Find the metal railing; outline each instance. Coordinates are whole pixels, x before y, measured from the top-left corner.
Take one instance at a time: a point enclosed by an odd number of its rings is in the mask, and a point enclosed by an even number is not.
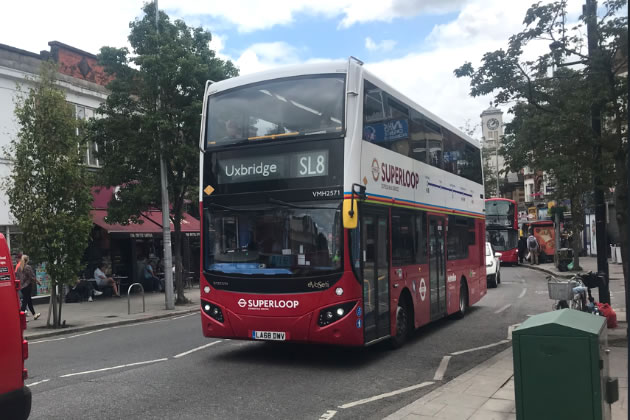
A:
[[[132,289],[136,285],[140,287],[141,292],[142,296],[142,301],[143,307],[142,311],[144,314],[145,310],[145,298],[144,289],[141,283],[133,283],[129,286],[127,295],[128,301],[128,313],[129,315],[131,310],[130,299],[130,293]]]

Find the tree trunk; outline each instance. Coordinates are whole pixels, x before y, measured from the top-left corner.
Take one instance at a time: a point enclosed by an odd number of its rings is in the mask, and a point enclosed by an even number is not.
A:
[[[50,321],[53,310],[53,304],[52,295],[49,299],[49,307],[47,316],[46,327],[50,329],[51,325]]]
[[[57,309],[57,285],[55,280],[51,279],[51,299],[52,303],[53,323],[53,328],[58,328],[59,326],[58,316]]]
[[[175,304],[180,305],[185,304],[190,302],[184,295],[183,280],[182,276],[183,272],[182,263],[182,243],[181,220],[176,216],[174,219],[174,255],[176,270],[176,289],[177,295]]]
[[[58,322],[58,326],[62,326],[62,316],[61,318],[63,302],[65,296],[64,291],[65,288],[64,284],[60,284],[60,290],[58,296],[59,296],[58,307],[58,314],[57,318]]]

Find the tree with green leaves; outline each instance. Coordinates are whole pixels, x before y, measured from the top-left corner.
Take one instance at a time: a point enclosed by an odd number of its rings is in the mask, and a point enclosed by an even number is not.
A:
[[[23,247],[35,260],[45,262],[50,281],[53,327],[58,328],[61,324],[63,295],[58,295],[63,289],[63,285],[76,283],[81,267],[81,258],[88,244],[92,223],[90,213],[92,201],[91,188],[92,181],[84,166],[79,152],[82,141],[77,135],[78,121],[75,117],[73,107],[66,100],[64,92],[55,82],[56,68],[52,62],[42,63],[39,80],[35,80],[27,95],[18,99],[14,113],[20,126],[16,139],[12,140],[8,150],[13,160],[13,169],[5,185],[11,211],[22,233]],[[50,315],[47,322],[50,327]]]
[[[174,226],[174,258],[176,269],[177,304],[188,302],[183,293],[182,270],[182,241],[181,224],[186,201],[197,202],[200,120],[206,80],[217,81],[238,75],[238,70],[231,62],[220,59],[209,47],[211,33],[201,28],[191,28],[180,20],[171,21],[167,13],[159,12],[158,31],[155,25],[155,5],[151,3],[144,6],[144,16],[130,23],[129,43],[132,49],[102,47],[98,58],[106,72],[114,77],[108,87],[110,94],[98,111],[102,117],[91,122],[90,137],[96,141],[103,166],[99,178],[104,185],[120,187],[119,199],[109,203],[108,220],[124,224],[137,221],[142,212],[160,207],[160,154],[164,152],[171,205],[170,217]]]
[[[514,118],[506,127],[506,135],[502,152],[510,169],[514,171],[527,166],[534,171],[542,170],[553,176],[557,184],[556,197],[571,199],[572,219],[575,239],[583,223],[583,197],[586,192],[611,186],[615,186],[615,201],[623,248],[628,244],[626,232],[628,210],[626,157],[628,152],[627,144],[624,140],[627,105],[627,64],[628,20],[621,12],[627,0],[609,0],[604,2],[604,15],[592,21],[590,15],[580,16],[575,24],[568,23],[567,0],[559,0],[546,4],[536,3],[529,8],[524,19],[524,29],[509,39],[507,50],[502,49],[484,54],[479,67],[475,69],[470,62],[455,70],[456,76],[471,78],[471,96],[494,94],[496,103],[509,104]],[[591,125],[591,112],[594,107],[601,111],[603,133],[600,139]],[[590,21],[596,46],[595,53],[588,54],[585,26]],[[593,151],[598,141],[602,146],[602,159],[593,159]],[[535,48],[546,44],[549,48],[537,57],[531,58]],[[592,183],[594,178],[603,180],[599,186]],[[627,261],[623,268],[627,273]],[[577,247],[580,241],[573,241]]]

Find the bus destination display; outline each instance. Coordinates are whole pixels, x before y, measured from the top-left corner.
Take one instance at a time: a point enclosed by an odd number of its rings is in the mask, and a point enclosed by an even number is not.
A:
[[[327,176],[329,163],[327,149],[317,151],[300,152],[270,155],[258,157],[220,160],[218,164],[218,184],[230,184],[243,182],[262,181],[278,179],[304,178],[322,176]]]

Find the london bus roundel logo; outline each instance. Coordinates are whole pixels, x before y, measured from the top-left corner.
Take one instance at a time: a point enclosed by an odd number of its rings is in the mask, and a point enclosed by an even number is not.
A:
[[[378,161],[376,158],[374,158],[371,165],[371,170],[374,181],[378,181],[380,174],[379,162]]]
[[[244,308],[246,305],[247,304],[245,299],[241,298],[240,300],[239,298],[238,305],[242,308]]]

